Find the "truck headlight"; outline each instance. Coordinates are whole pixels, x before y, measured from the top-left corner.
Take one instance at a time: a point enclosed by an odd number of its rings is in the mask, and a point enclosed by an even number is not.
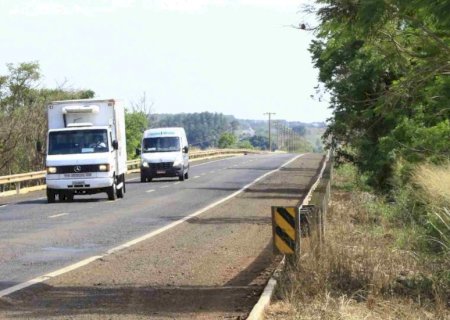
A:
[[[176,159],[173,163],[173,167],[180,167],[182,165],[183,161],[183,159]]]
[[[143,161],[142,164],[143,167],[148,168],[149,166],[148,162]]]
[[[47,173],[52,174],[58,173],[57,172],[57,168],[55,167],[47,167]]]
[[[99,171],[103,171],[104,172],[109,171],[109,164],[100,164],[99,167]]]

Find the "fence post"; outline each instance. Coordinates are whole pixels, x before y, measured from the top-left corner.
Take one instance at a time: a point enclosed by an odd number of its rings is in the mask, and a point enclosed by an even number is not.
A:
[[[15,184],[16,188],[16,193],[19,194],[20,194],[20,182],[16,182]]]

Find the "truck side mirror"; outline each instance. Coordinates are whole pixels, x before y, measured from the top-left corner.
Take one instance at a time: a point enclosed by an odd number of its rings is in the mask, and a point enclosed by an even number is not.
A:
[[[142,153],[141,152],[140,148],[136,148],[135,151],[135,155],[138,156]]]
[[[113,140],[112,142],[112,146],[114,150],[118,150],[119,144],[118,146],[118,141],[117,140]]]
[[[42,145],[41,141],[36,141],[36,149],[38,153],[42,153]]]
[[[189,149],[188,146],[186,146],[183,148],[183,152],[185,153],[188,153]]]

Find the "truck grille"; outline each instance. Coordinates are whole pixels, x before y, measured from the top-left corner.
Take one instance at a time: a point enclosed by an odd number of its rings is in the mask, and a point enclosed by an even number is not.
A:
[[[71,173],[78,173],[95,172],[99,172],[99,165],[97,164],[95,165],[77,165],[61,166],[55,167],[57,168],[57,172],[58,174]]]

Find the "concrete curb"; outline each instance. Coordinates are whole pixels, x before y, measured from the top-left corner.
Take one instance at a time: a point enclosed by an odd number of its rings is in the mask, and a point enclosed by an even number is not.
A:
[[[284,266],[285,262],[285,255],[282,260],[277,267],[266,285],[258,301],[253,308],[246,320],[260,320],[264,319],[264,313],[266,309],[270,304],[272,298],[277,284],[277,279],[276,279],[281,272]]]

